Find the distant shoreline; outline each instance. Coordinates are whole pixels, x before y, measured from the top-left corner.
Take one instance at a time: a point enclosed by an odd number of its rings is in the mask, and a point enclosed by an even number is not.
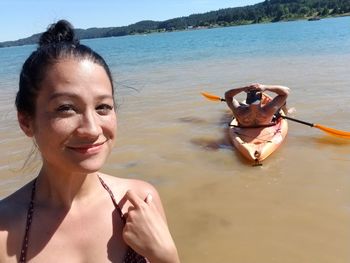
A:
[[[252,20],[243,20],[235,23],[217,24],[217,23],[205,25],[197,26],[188,26],[187,28],[175,29],[165,30],[167,29],[153,29],[142,32],[135,32],[126,34],[112,35],[102,35],[94,37],[88,36],[84,33],[92,31],[100,31],[113,30],[113,27],[107,28],[97,28],[79,29],[75,29],[77,37],[81,40],[106,38],[122,36],[143,35],[158,33],[162,33],[177,32],[197,30],[217,28],[233,27],[246,25],[261,24],[265,24],[281,22],[305,21],[303,20],[312,21],[316,21],[324,19],[344,17],[350,16],[350,12],[332,15],[323,16],[319,16],[315,15],[306,17],[296,17],[274,21],[274,19],[266,19],[259,22],[256,22]],[[12,41],[8,41],[0,42],[0,48],[3,48],[19,46],[34,45],[38,43],[39,38],[42,33],[38,33],[26,38],[24,38]],[[142,21],[127,27],[136,25],[140,23],[158,23],[160,22],[148,21]],[[128,28],[126,27],[119,27],[122,28]]]
[[[164,33],[181,32],[192,31],[210,29],[233,27],[252,25],[268,24],[275,23],[283,23],[299,21],[317,21],[327,19],[346,17],[350,16],[350,11],[349,13],[338,15],[323,17],[315,17],[297,18],[293,19],[283,20],[276,22],[268,21],[257,23],[249,22],[224,26],[215,25],[203,26],[196,27],[183,29],[175,30],[163,31],[157,30],[145,33],[137,33],[126,35],[123,36],[127,36],[146,35]],[[108,38],[110,37],[101,37],[97,38],[93,38],[81,39],[82,40],[95,39],[99,39]],[[110,36],[113,37],[117,37],[115,36]]]

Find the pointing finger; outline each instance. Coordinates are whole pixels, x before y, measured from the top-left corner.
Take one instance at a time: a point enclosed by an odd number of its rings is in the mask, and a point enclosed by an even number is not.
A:
[[[127,200],[131,202],[130,203],[136,208],[139,208],[142,201],[143,202],[144,202],[134,191],[130,190],[128,190],[125,195]]]

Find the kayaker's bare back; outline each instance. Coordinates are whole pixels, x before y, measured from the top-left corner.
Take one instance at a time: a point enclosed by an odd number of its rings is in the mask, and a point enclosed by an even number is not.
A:
[[[234,115],[238,122],[240,126],[245,127],[255,127],[266,126],[272,124],[272,119],[270,115],[270,114],[265,112],[264,108],[260,107],[261,106],[254,107],[244,106],[240,106],[240,107],[236,109],[236,111]]]

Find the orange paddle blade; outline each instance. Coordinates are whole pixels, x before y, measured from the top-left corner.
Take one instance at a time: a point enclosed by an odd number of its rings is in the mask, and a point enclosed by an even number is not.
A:
[[[313,127],[317,128],[331,135],[332,135],[343,138],[350,139],[350,132],[339,130],[334,129],[332,128],[326,127],[322,125],[318,124],[314,124]]]
[[[215,95],[204,92],[201,92],[202,95],[209,100],[213,101],[217,101],[218,102],[223,101],[220,97]]]

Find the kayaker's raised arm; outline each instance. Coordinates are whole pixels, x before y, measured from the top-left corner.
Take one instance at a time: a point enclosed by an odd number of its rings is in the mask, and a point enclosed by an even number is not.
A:
[[[289,95],[289,91],[290,89],[288,87],[280,85],[268,85],[258,84],[261,88],[259,89],[263,92],[264,91],[268,91],[273,92],[279,95],[283,96],[287,96]]]
[[[264,107],[266,111],[272,114],[273,114],[284,106],[286,103],[287,98],[289,94],[289,88],[285,86],[279,85],[265,85],[259,84],[261,92],[268,91],[278,94],[277,95],[277,96],[273,98],[271,102],[269,103]]]
[[[244,86],[246,87],[241,87],[232,89],[225,92],[225,99],[228,106],[233,112],[240,106],[240,103],[233,97],[242,92],[246,92],[250,87],[251,86]]]

